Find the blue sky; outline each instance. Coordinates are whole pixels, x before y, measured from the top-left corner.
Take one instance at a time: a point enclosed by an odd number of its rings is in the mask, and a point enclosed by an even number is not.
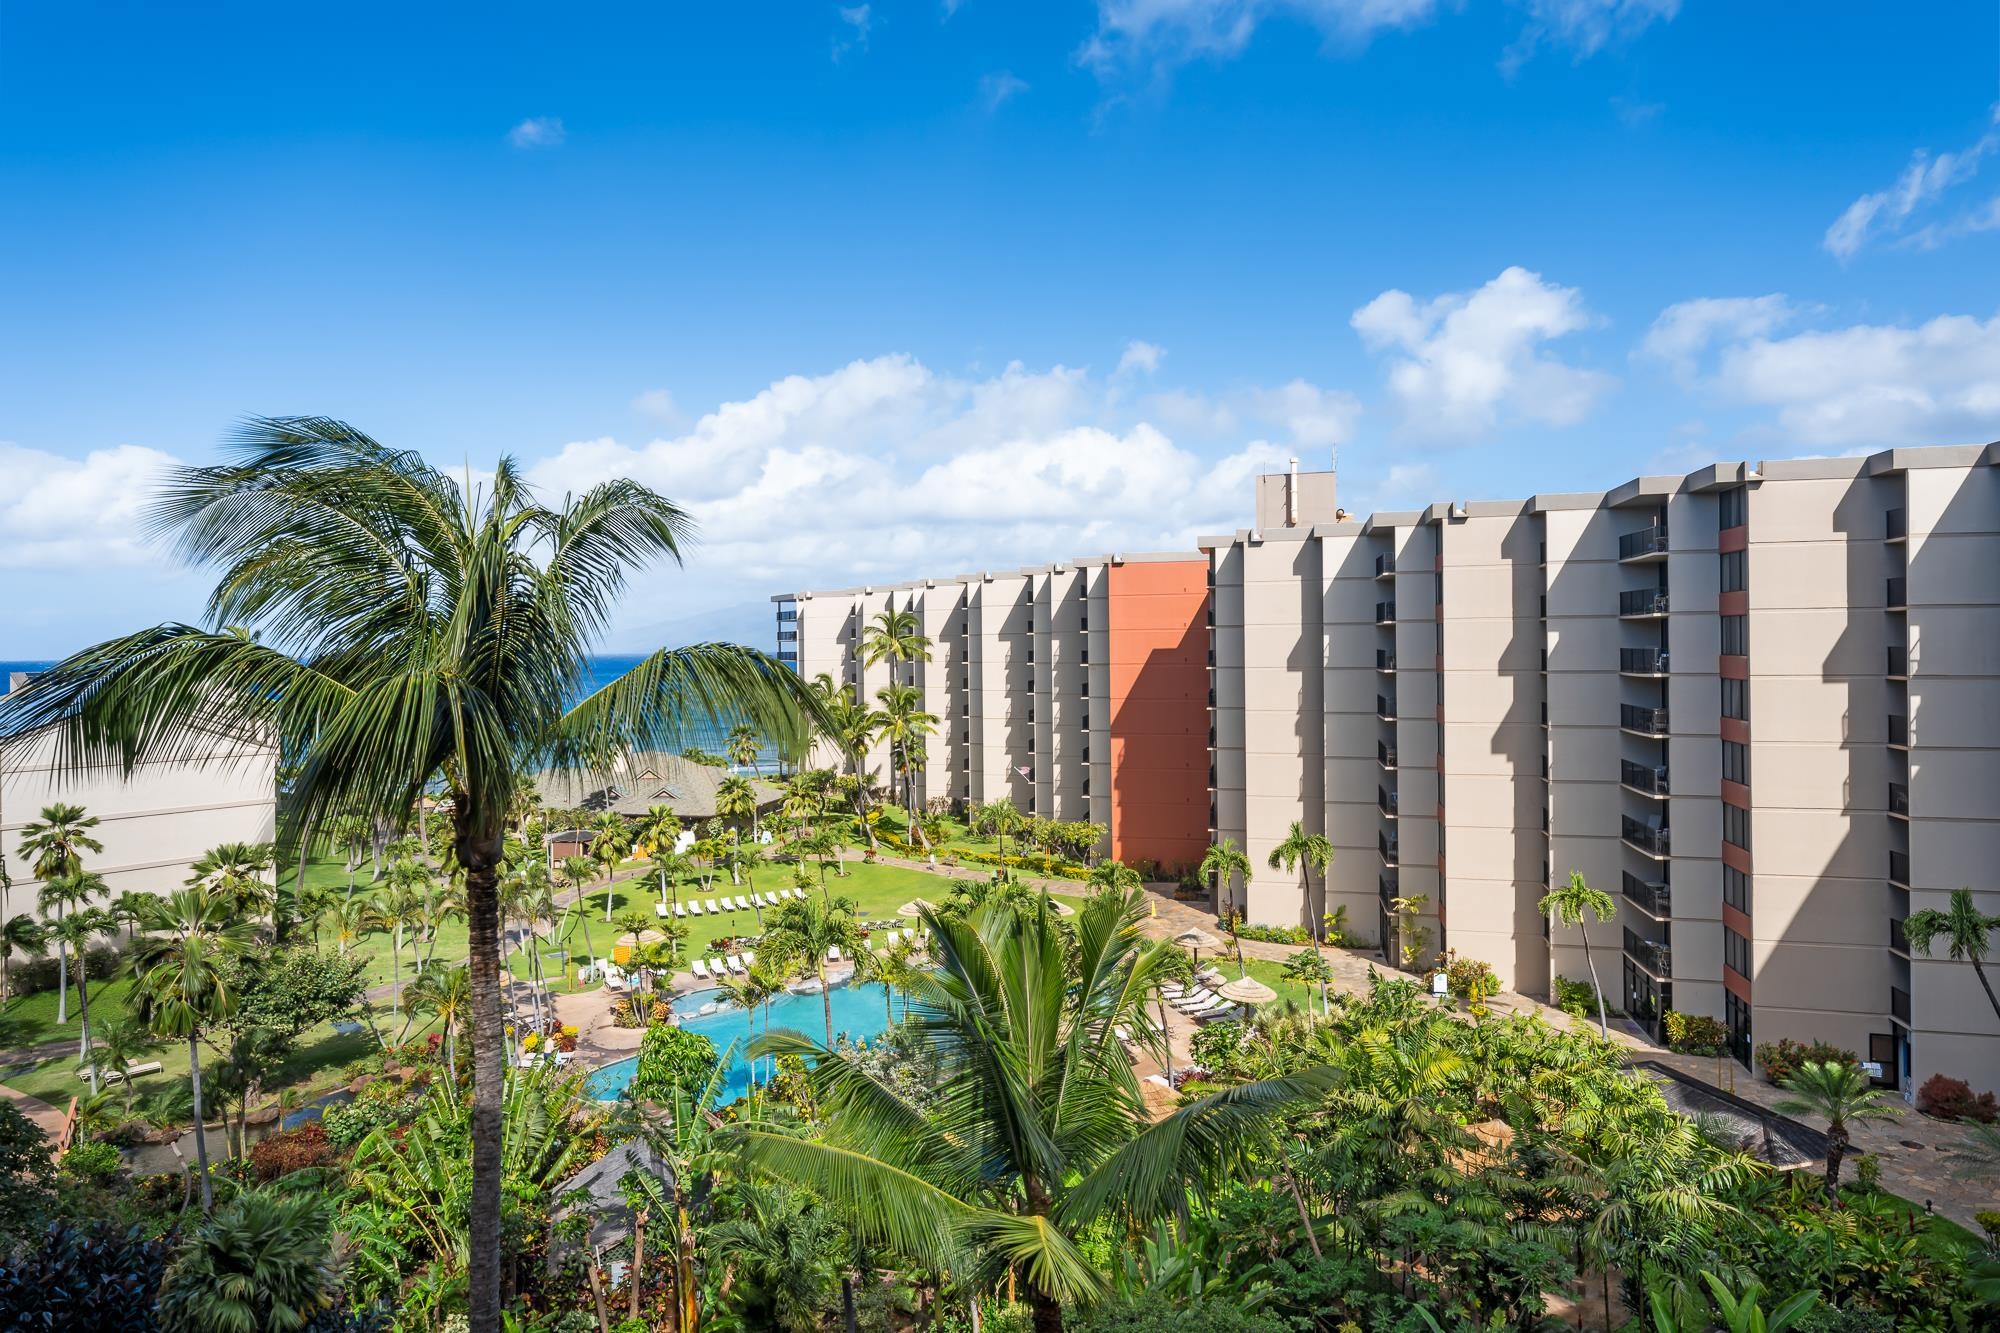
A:
[[[326,412],[457,467],[516,453],[551,490],[629,472],[694,507],[708,536],[689,568],[638,588],[613,647],[738,627],[769,591],[1180,543],[1243,521],[1251,471],[1339,449],[1345,499],[1356,509],[1599,486],[1705,462],[2000,437],[2000,8],[1986,3],[1727,5],[1690,0],[1131,0],[1036,5],[977,0],[750,6],[106,6],[0,1],[0,559],[10,590],[0,657],[40,656],[161,618],[197,616],[201,583],[134,539],[147,480],[171,460],[201,460],[242,413]]]

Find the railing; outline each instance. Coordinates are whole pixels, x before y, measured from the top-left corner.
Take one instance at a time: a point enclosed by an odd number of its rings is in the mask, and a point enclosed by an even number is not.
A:
[[[1887,728],[1888,744],[1895,746],[1907,746],[1909,742],[1909,729],[1907,715],[1890,715],[1887,720]]]
[[[1396,655],[1393,650],[1377,649],[1375,655],[1377,671],[1394,671],[1396,667]]]
[[[1655,826],[1630,816],[1621,816],[1621,837],[1629,844],[1650,856],[1665,857],[1670,854],[1670,829],[1665,826]]]
[[[1888,579],[1886,589],[1886,606],[1890,609],[1902,609],[1907,607],[1907,578],[1899,576]]]
[[[1382,857],[1390,866],[1398,866],[1399,841],[1382,831],[1378,836],[1378,849]]]
[[[1378,554],[1374,560],[1374,572],[1376,578],[1383,578],[1391,576],[1395,571],[1394,556],[1386,554]]]
[[[1393,623],[1396,618],[1396,604],[1393,600],[1377,602],[1375,609],[1375,619],[1378,624]]]
[[[780,621],[796,621],[798,617],[798,613],[795,607],[787,609],[779,609],[776,614],[776,618]]]
[[[1619,560],[1629,560],[1666,552],[1668,548],[1668,533],[1665,525],[1656,525],[1645,529],[1621,535],[1618,544]]]
[[[1903,540],[1907,535],[1907,521],[1905,509],[1899,507],[1888,510],[1885,517],[1885,539],[1890,541]]]
[[[794,628],[790,629],[780,628],[777,633],[777,640],[781,643],[796,642],[798,638],[798,631]]]
[[[1889,918],[1889,947],[1895,951],[1908,954],[1910,950],[1904,918],[1893,916]]]
[[[1890,646],[1886,652],[1886,674],[1892,677],[1903,677],[1909,675],[1909,666],[1907,649],[1899,646]]]
[[[1626,760],[1621,762],[1621,784],[1648,794],[1664,796],[1669,794],[1669,769],[1665,766],[1650,766]]]
[[[1888,857],[1889,861],[1888,877],[1891,882],[1907,887],[1911,882],[1910,860],[1907,852],[1891,850]]]
[[[1892,1016],[1907,1026],[1911,1024],[1911,1002],[1909,993],[1901,988],[1891,986],[1890,1011]]]
[[[1908,817],[1909,812],[1909,800],[1907,784],[1891,782],[1888,786],[1888,809],[1891,814]]]
[[[1396,715],[1396,704],[1395,699],[1378,695],[1376,702],[1376,711],[1379,717],[1384,719],[1393,720]]]
[[[1668,593],[1663,589],[1637,589],[1621,592],[1619,599],[1619,615],[1626,617],[1662,616],[1668,613]]]
[[[1378,786],[1378,807],[1383,813],[1393,816],[1398,815],[1398,793]]]
[[[1625,954],[1656,979],[1668,979],[1671,975],[1671,951],[1669,946],[1648,940],[1637,934],[1628,927],[1623,932]]]
[[[1627,704],[1620,706],[1620,728],[1650,735],[1666,735],[1669,727],[1669,712],[1666,708]]]
[[[1664,920],[1671,917],[1671,895],[1669,886],[1665,883],[1646,881],[1628,872],[1624,872],[1622,885],[1623,895],[1637,910],[1653,918]]]
[[[1397,764],[1397,748],[1385,742],[1378,741],[1378,763],[1385,768],[1395,768]]]
[[[1620,653],[1620,671],[1625,674],[1664,675],[1669,672],[1669,655],[1666,650],[1651,648],[1621,648]]]

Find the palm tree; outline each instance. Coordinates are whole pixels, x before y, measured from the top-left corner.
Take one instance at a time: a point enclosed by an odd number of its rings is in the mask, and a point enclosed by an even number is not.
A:
[[[828,900],[809,898],[784,901],[774,915],[771,936],[767,938],[765,953],[773,957],[783,955],[796,959],[817,978],[823,1003],[826,1045],[833,1044],[830,994],[826,985],[829,950],[838,947],[853,956],[860,948],[860,934],[848,899]]]
[[[1850,1142],[1848,1126],[1851,1122],[1894,1119],[1903,1112],[1887,1095],[1870,1087],[1868,1077],[1857,1065],[1843,1060],[1805,1063],[1782,1084],[1789,1095],[1773,1103],[1773,1109],[1787,1115],[1814,1115],[1827,1121],[1826,1187],[1829,1201],[1837,1202],[1840,1167]]]
[[[329,1234],[327,1202],[315,1193],[280,1194],[268,1188],[243,1191],[200,1225],[176,1255],[159,1294],[162,1333],[254,1333],[258,1330],[301,1329],[315,1322],[339,1295],[339,1276]]]
[[[274,920],[277,909],[275,888],[264,878],[274,865],[274,852],[271,845],[234,842],[219,845],[208,850],[191,865],[186,883],[206,885],[230,901],[238,914],[253,916],[272,915]]]
[[[1989,950],[1989,933],[2000,924],[2000,918],[1979,912],[1971,889],[1963,887],[1952,891],[1947,910],[1925,909],[1911,915],[1905,922],[1905,933],[1911,945],[1922,955],[1931,956],[1936,939],[1943,937],[1947,942],[1949,958],[1955,961],[1969,961],[1996,1015],[2000,1018],[2000,1001],[1985,973],[1983,965]]]
[[[1247,888],[1252,876],[1252,863],[1233,838],[1225,838],[1207,849],[1197,871],[1205,878],[1213,878],[1218,890],[1219,915],[1230,916],[1233,903],[1232,883],[1240,875],[1247,896]]]
[[[1304,910],[1316,942],[1320,940],[1323,928],[1322,913],[1313,911],[1311,873],[1316,870],[1323,878],[1334,854],[1329,840],[1319,834],[1308,834],[1300,821],[1293,821],[1285,839],[1272,850],[1267,861],[1269,868],[1290,871],[1296,867],[1300,874]]]
[[[561,867],[564,880],[579,897],[572,908],[575,922],[582,927],[590,957],[595,961],[595,948],[589,929],[589,913],[581,899],[581,894],[596,872],[596,863],[584,856],[572,856],[565,859]]]
[[[632,831],[625,818],[611,811],[605,811],[594,822],[589,855],[606,879],[605,920],[611,921],[613,890],[616,870],[634,846]]]
[[[81,1024],[80,1057],[86,1063],[93,1097],[101,1090],[99,1069],[91,1044],[88,979],[88,947],[98,937],[115,931],[116,925],[108,912],[100,908],[85,908],[70,913],[55,923],[50,933],[76,960],[76,976]]]
[[[622,676],[586,693],[591,652],[634,570],[677,556],[692,527],[683,511],[640,484],[611,480],[552,507],[541,504],[509,458],[475,489],[433,468],[416,452],[389,449],[343,423],[322,418],[257,419],[243,424],[228,462],[172,472],[152,518],[188,561],[222,567],[208,611],[214,625],[242,624],[258,632],[245,636],[169,623],[76,653],[0,701],[0,739],[54,726],[64,765],[78,772],[114,762],[127,772],[202,735],[262,728],[300,762],[287,799],[287,837],[350,810],[402,822],[435,780],[467,883],[475,1074],[470,1125],[473,1165],[468,1213],[470,1325],[482,1331],[499,1326],[503,1057],[497,881],[518,777],[550,767],[597,769],[612,755],[670,748],[692,718],[740,717],[789,750],[802,738],[801,713],[817,709],[796,673],[766,654],[734,645],[702,644],[648,654]]]
[[[715,813],[723,819],[739,821],[740,824],[749,826],[753,834],[758,802],[751,780],[740,776],[733,775],[720,780],[715,795]]]
[[[108,895],[108,888],[101,876],[93,872],[79,870],[60,874],[44,881],[38,895],[38,907],[45,917],[53,913],[55,920],[49,934],[58,942],[59,975],[58,1024],[67,1022],[68,968],[72,950],[60,930],[67,915],[87,908],[93,901]]]
[[[681,831],[681,820],[668,805],[656,804],[650,807],[633,830],[633,846],[655,864],[659,872],[661,902],[666,904],[668,871],[675,856],[674,849]]]
[[[1607,1012],[1603,989],[1599,983],[1585,920],[1586,914],[1600,924],[1616,917],[1616,904],[1609,895],[1588,885],[1581,872],[1572,872],[1565,886],[1553,889],[1538,901],[1537,911],[1571,927],[1580,927],[1587,966],[1598,1001],[1600,1037],[1608,1037]]]
[[[34,959],[46,954],[47,931],[31,913],[19,913],[7,919],[0,927],[0,1002],[11,998],[11,960],[17,954]]]
[[[799,851],[814,858],[818,868],[819,884],[824,895],[827,862],[830,858],[835,863],[837,876],[841,874],[841,857],[842,841],[831,827],[821,827],[814,830],[797,844]]]
[[[857,979],[878,983],[884,986],[885,1026],[893,1023],[892,1003],[898,995],[904,994],[911,979],[920,968],[915,961],[915,945],[909,941],[899,939],[896,943],[882,951],[860,950],[856,953]],[[907,1012],[907,998],[904,1003]]]
[[[914,757],[926,737],[934,732],[938,722],[937,716],[922,710],[922,691],[913,685],[890,684],[878,690],[876,698],[881,705],[882,735],[891,743],[891,763],[900,771],[907,829],[926,849],[930,845],[918,818],[914,789]]]
[[[343,896],[334,886],[315,883],[300,890],[294,894],[294,909],[299,920],[310,925],[315,950],[319,946],[321,928],[325,920],[342,905]]]
[[[981,807],[980,817],[998,838],[998,854],[1002,875],[1006,878],[1006,842],[1008,835],[1021,829],[1027,822],[1010,800],[1004,798],[987,803]]]
[[[392,1012],[402,1012],[404,1008],[400,970],[402,941],[406,929],[414,933],[414,928],[422,919],[423,901],[414,887],[390,887],[368,906],[366,920],[368,929],[391,934],[392,952]]]
[[[373,929],[374,905],[368,898],[350,898],[337,905],[330,914],[333,933],[340,954],[344,956],[353,945],[357,943]]]
[[[761,742],[755,728],[745,725],[737,725],[729,732],[723,752],[737,768],[753,768],[761,752]]]
[[[1135,889],[1143,889],[1143,881],[1137,870],[1128,866],[1121,860],[1105,860],[1092,867],[1088,875],[1087,884],[1095,890],[1112,889],[1123,895]]]
[[[850,788],[857,820],[870,848],[876,845],[872,828],[868,821],[869,806],[865,756],[880,732],[882,721],[880,714],[861,703],[846,686],[837,683],[829,673],[819,673],[810,686],[816,705],[815,734],[838,751],[854,785]]]
[[[446,1046],[447,1068],[451,1071],[450,1080],[455,1085],[457,1076],[456,1051],[457,1036],[469,1012],[471,995],[469,970],[463,965],[453,966],[432,962],[424,965],[413,980],[406,998],[406,1007],[411,1014],[430,1014],[443,1026]]]
[[[1121,1231],[1168,1215],[1240,1163],[1264,1121],[1331,1086],[1329,1070],[1236,1087],[1192,1103],[1153,1125],[1115,1028],[1142,1028],[1143,1006],[1174,945],[1143,937],[1144,899],[1096,895],[1075,918],[1075,966],[1067,964],[1070,943],[1046,894],[1023,909],[992,898],[965,917],[926,912],[938,971],[912,978],[912,1028],[938,1059],[942,1071],[927,1110],[912,1106],[850,1055],[793,1032],[768,1033],[752,1050],[808,1059],[816,1099],[827,1115],[824,1137],[815,1140],[750,1126],[740,1134],[747,1156],[759,1168],[843,1204],[857,1237],[939,1270],[992,1272],[1007,1266],[1024,1275],[1036,1333],[1061,1333],[1065,1305],[1086,1302],[1105,1288],[1105,1277],[1078,1249],[1077,1238],[1108,1218]]]
[[[46,885],[52,881],[74,877],[83,873],[83,852],[102,853],[102,844],[89,832],[101,822],[97,817],[88,815],[83,806],[64,803],[55,803],[42,808],[39,819],[23,826],[19,846],[20,855],[30,866],[32,873]],[[67,951],[58,955],[58,1023],[67,1022]]]
[[[140,1057],[158,1048],[162,1042],[139,1018],[128,1015],[109,1026],[104,1032],[96,1053],[98,1066],[105,1071],[117,1074],[122,1081],[126,1109],[129,1116],[133,1107],[136,1093],[130,1070]]]
[[[1322,1017],[1329,1013],[1327,986],[1333,975],[1332,970],[1324,956],[1316,949],[1301,949],[1286,959],[1283,973],[1287,979],[1307,986],[1316,985],[1319,991]]]
[[[255,946],[255,926],[234,917],[228,904],[202,887],[190,887],[154,901],[147,923],[148,933],[134,941],[133,955],[135,1011],[158,1036],[187,1039],[190,1057],[190,1079],[204,1215],[212,1211],[212,1189],[209,1175],[202,1097],[200,1042],[205,1030],[234,1011],[238,999],[231,982],[232,966]]]
[[[921,632],[921,622],[913,611],[906,609],[885,609],[876,613],[864,630],[855,651],[869,666],[886,661],[891,664],[893,676],[898,665],[931,660],[931,639]]]

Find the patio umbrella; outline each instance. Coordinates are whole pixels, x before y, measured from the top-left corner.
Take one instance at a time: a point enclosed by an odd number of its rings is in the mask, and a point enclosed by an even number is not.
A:
[[[621,937],[625,942],[640,946],[663,942],[667,938],[662,932],[649,928],[634,932],[629,932]]]
[[[1246,976],[1226,983],[1216,989],[1216,994],[1224,998],[1243,1005],[1259,1005],[1277,998],[1274,990],[1253,978]]]
[[[1191,949],[1194,961],[1198,962],[1200,949],[1205,947],[1211,949],[1220,947],[1221,940],[1198,927],[1192,927],[1173,937],[1174,942]]]
[[[921,915],[925,911],[933,910],[936,905],[922,898],[917,898],[900,906],[897,910],[897,914],[902,917],[915,918]]]

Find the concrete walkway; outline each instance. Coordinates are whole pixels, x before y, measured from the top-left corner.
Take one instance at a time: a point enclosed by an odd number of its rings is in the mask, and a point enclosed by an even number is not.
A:
[[[0,1085],[0,1097],[13,1104],[16,1109],[37,1126],[52,1140],[58,1140],[66,1120],[66,1112],[36,1098],[4,1085]]]

